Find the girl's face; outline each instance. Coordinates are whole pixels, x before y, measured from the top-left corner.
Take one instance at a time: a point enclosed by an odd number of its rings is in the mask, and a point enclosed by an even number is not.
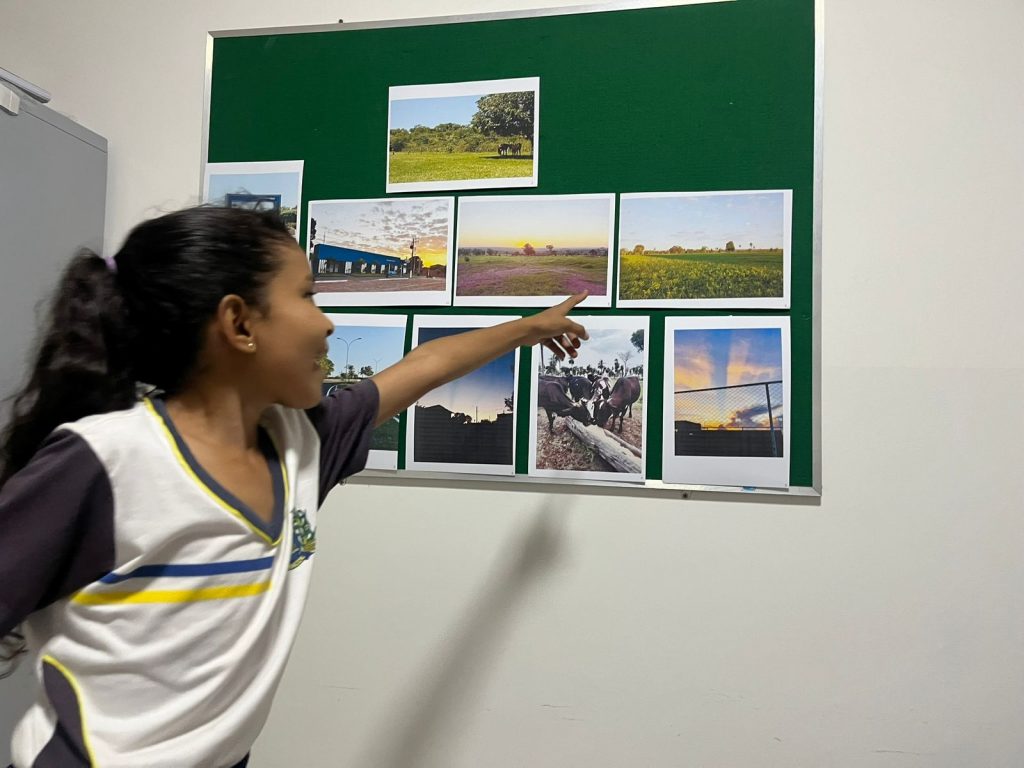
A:
[[[334,329],[333,322],[313,303],[314,285],[309,265],[300,246],[295,243],[280,245],[281,268],[267,286],[267,303],[270,310],[254,322],[252,336],[257,348],[252,360],[258,368],[259,381],[266,382],[267,393],[273,402],[292,408],[310,408],[320,402],[323,373],[319,360],[328,350],[327,340]]]

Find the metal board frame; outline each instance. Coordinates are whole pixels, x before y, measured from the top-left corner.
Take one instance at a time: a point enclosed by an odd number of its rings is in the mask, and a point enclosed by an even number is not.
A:
[[[812,429],[812,485],[778,489],[672,484],[650,479],[641,484],[542,478],[520,475],[508,477],[470,476],[454,473],[367,470],[348,481],[354,484],[424,487],[448,487],[590,494],[632,497],[645,497],[819,505],[822,492],[821,409],[821,297],[823,140],[824,38],[824,0],[814,0],[814,57],[812,251]],[[211,31],[207,36],[200,169],[200,188],[204,176],[208,151],[214,41],[219,38],[349,31],[533,18],[590,13],[596,13],[725,2],[743,2],[739,0],[619,0],[600,4],[527,9],[513,11],[358,22],[329,24]]]

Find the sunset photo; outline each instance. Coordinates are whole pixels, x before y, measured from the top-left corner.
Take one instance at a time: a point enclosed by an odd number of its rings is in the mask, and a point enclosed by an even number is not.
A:
[[[734,329],[681,330],[675,331],[675,407],[677,423],[699,424],[700,430],[778,432],[783,430],[782,391],[781,331],[776,328]],[[686,436],[692,432],[682,431],[677,454],[687,451]],[[742,442],[723,438],[722,446],[739,450]],[[762,441],[761,451],[773,456],[768,441]],[[781,440],[777,449],[781,453]]]
[[[514,350],[462,377],[432,390],[408,410],[406,469],[496,474],[512,474],[514,469],[516,394],[518,350]],[[512,318],[481,318],[450,316],[419,316],[414,318],[413,341],[414,346],[507,320]]]
[[[544,306],[556,299],[588,290],[590,297],[580,306],[609,306],[610,253],[614,216],[614,195],[590,195],[476,197],[460,198],[455,291],[455,304],[465,306]]]
[[[682,481],[699,483],[778,486],[787,483],[788,463],[788,318],[694,317],[666,319],[665,472],[672,476],[681,471]],[[730,478],[722,483],[710,478]],[[686,469],[694,471],[696,475],[686,475]],[[691,458],[702,461],[687,462]]]
[[[309,258],[318,294],[316,302],[322,306],[448,304],[450,288],[450,261],[454,204],[452,198],[407,198],[399,199],[312,201],[308,207]]]

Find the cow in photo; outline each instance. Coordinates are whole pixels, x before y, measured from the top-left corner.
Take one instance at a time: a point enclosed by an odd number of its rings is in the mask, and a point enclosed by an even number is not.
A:
[[[553,423],[556,415],[565,418],[573,418],[586,425],[592,423],[591,415],[584,405],[574,402],[570,397],[562,380],[558,380],[553,377],[542,377],[538,382],[538,406],[543,408],[548,416],[549,428],[549,433],[553,433]]]
[[[623,427],[623,421],[626,411],[632,419],[632,405],[639,399],[642,389],[639,378],[634,376],[617,379],[608,396],[599,401],[595,400],[594,413],[594,421],[603,428],[611,420],[611,430],[615,431],[615,417],[619,418],[619,426],[618,430],[621,434]]]

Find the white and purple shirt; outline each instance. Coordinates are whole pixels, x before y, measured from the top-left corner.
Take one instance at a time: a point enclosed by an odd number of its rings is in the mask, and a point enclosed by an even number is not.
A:
[[[269,525],[203,470],[175,429],[160,399],[147,399],[128,410],[88,417],[55,430],[29,464],[8,481],[0,493],[0,638],[21,625],[37,682],[36,698],[16,728],[11,751],[16,768],[92,766],[225,767],[242,761],[262,728],[296,634],[310,580],[318,511],[329,489],[364,467],[380,400],[375,384],[368,380],[334,393],[309,412],[274,406],[261,419],[260,444],[273,477],[274,511]]]

